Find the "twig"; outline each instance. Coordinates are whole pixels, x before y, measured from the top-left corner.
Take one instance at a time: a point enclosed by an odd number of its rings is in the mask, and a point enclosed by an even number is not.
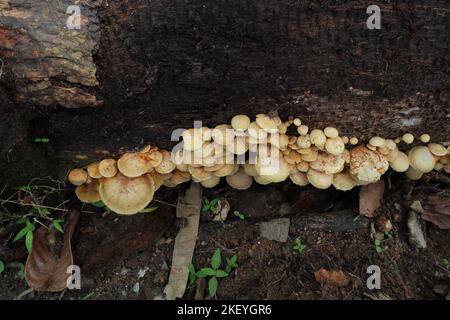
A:
[[[32,288],[30,288],[22,292],[16,297],[15,296],[14,300],[20,300],[27,295],[33,292],[35,290]]]
[[[35,203],[30,204],[19,202],[21,201],[4,200],[0,200],[1,204],[8,203],[15,204],[23,206],[27,206],[43,208],[48,209],[59,211],[63,211],[65,212],[69,210],[65,209],[54,207],[47,206],[35,204]]]

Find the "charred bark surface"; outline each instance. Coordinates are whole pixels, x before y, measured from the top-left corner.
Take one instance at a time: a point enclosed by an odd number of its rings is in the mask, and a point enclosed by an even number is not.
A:
[[[79,81],[76,87],[96,97],[104,97],[104,107],[77,109],[59,108],[55,110],[41,107],[37,111],[40,115],[28,131],[29,136],[45,123],[45,133],[51,140],[45,148],[48,156],[70,160],[99,157],[148,144],[156,144],[167,148],[171,146],[170,135],[173,129],[191,127],[194,120],[201,120],[210,127],[229,120],[234,114],[243,112],[251,115],[276,109],[282,115],[299,115],[310,127],[334,125],[344,133],[364,138],[376,134],[393,137],[406,132],[417,134],[429,132],[435,141],[448,142],[450,129],[447,123],[450,112],[450,7],[447,1],[380,1],[382,30],[368,30],[366,26],[368,1],[331,1],[218,0],[198,1],[184,0],[132,1],[103,1],[95,11],[91,7],[86,32],[96,39],[89,27],[98,17],[101,30],[97,51],[89,49],[97,70],[98,87],[92,77],[93,88]],[[21,92],[22,82],[7,86],[13,98]],[[10,71],[18,60],[11,60],[5,68]],[[27,2],[16,0],[1,0],[1,4]],[[62,11],[57,6],[48,10]],[[12,47],[11,52],[21,52]]]

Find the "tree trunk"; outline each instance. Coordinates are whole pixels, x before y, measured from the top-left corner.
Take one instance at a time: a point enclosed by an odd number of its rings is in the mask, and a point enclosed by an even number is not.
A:
[[[282,116],[297,115],[310,127],[336,126],[344,135],[354,135],[363,139],[375,134],[394,138],[409,131],[414,134],[430,133],[434,141],[449,143],[450,89],[450,6],[447,1],[378,1],[381,12],[381,29],[369,30],[366,25],[368,7],[373,1],[318,1],[234,0],[79,1],[83,21],[80,30],[68,30],[66,26],[68,0],[0,0],[0,54],[3,62],[0,95],[3,111],[0,115],[0,162],[3,180],[16,184],[38,175],[54,174],[57,167],[63,172],[60,160],[74,161],[102,157],[149,144],[169,148],[176,143],[169,140],[173,129],[192,127],[194,120],[202,120],[207,127],[227,122],[237,113],[255,114],[276,110]],[[45,136],[51,140],[45,144],[33,141]]]

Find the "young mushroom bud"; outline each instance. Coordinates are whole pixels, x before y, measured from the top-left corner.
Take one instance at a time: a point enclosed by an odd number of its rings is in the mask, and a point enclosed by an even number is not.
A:
[[[404,141],[407,144],[412,144],[414,140],[414,136],[412,134],[408,133],[407,133],[402,136],[403,143]]]
[[[349,142],[350,142],[351,145],[357,145],[359,141],[358,142],[358,138],[354,137],[351,137]]]
[[[88,179],[88,175],[86,171],[82,169],[77,169],[74,169],[69,172],[68,179],[72,185],[78,186],[82,185],[86,183]]]
[[[310,132],[310,137],[311,143],[320,149],[323,149],[327,140],[327,138],[322,130],[318,129],[315,129]]]
[[[302,136],[303,136],[307,135],[309,130],[308,126],[304,125],[300,125],[299,127],[298,125],[297,132]]]
[[[424,143],[428,143],[429,142],[431,138],[430,139],[430,135],[426,134],[422,134],[419,139],[420,139],[420,141]]]

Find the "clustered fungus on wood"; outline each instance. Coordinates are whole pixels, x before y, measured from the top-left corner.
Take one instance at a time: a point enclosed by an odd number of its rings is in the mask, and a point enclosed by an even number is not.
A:
[[[450,148],[436,143],[429,143],[430,138],[428,134],[421,135],[420,141],[429,145],[417,145],[405,153],[399,150],[398,143],[412,144],[415,137],[408,133],[397,139],[387,139],[377,136],[371,138],[367,144],[359,146],[357,137],[341,136],[336,128],[315,129],[311,130],[297,118],[289,117],[288,121],[282,121],[278,115],[266,114],[258,114],[254,122],[247,115],[237,115],[231,120],[231,124],[221,124],[212,129],[205,127],[186,129],[181,135],[183,141],[170,152],[149,146],[137,152],[124,153],[118,160],[106,159],[89,165],[86,169],[75,169],[70,172],[68,178],[71,183],[77,186],[76,194],[82,202],[91,203],[101,200],[113,211],[119,214],[134,214],[140,212],[152,201],[154,194],[161,186],[172,187],[191,180],[199,183],[206,188],[211,188],[219,184],[221,178],[225,177],[228,184],[235,189],[242,190],[249,188],[254,180],[261,185],[280,182],[289,178],[295,185],[304,186],[310,184],[319,189],[326,189],[333,186],[338,190],[346,191],[358,186],[374,183],[391,167],[395,172],[405,172],[410,179],[416,180],[432,170],[450,172]],[[291,125],[296,126],[298,135],[289,134]]]

